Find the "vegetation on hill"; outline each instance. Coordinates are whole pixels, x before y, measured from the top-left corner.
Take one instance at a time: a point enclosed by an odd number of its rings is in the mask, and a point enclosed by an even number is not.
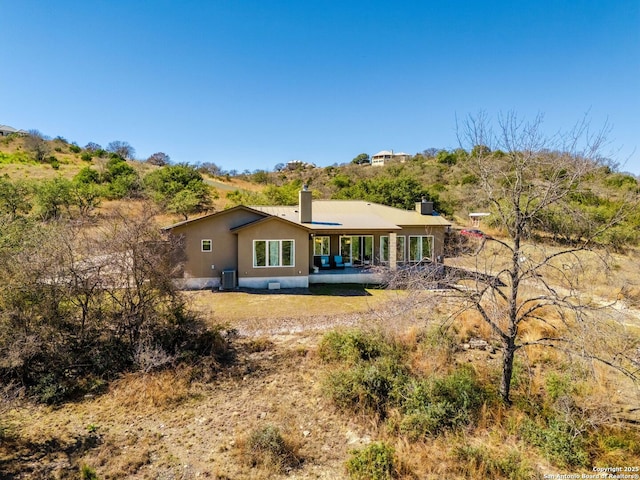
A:
[[[171,280],[178,246],[161,241],[157,225],[145,217],[139,219],[118,215],[95,228],[60,220],[45,223],[18,215],[14,217],[1,216],[0,244],[0,380],[3,385],[25,390],[26,395],[47,403],[56,403],[99,390],[123,371],[162,369],[197,360],[201,367],[215,370],[217,363],[228,357],[229,349],[219,329],[208,328],[190,309]]]
[[[415,203],[423,198],[433,201],[435,210],[456,220],[463,225],[467,225],[470,212],[486,212],[495,213],[486,220],[487,227],[500,231],[502,227],[498,213],[498,205],[487,202],[482,192],[481,178],[475,166],[479,155],[489,155],[497,163],[509,161],[507,154],[499,148],[491,152],[477,146],[468,150],[459,148],[451,151],[431,149],[415,155],[404,163],[398,161],[382,166],[353,163],[322,168],[301,167],[297,169],[269,172],[262,170],[237,176],[263,187],[260,192],[238,190],[227,195],[228,206],[239,204],[296,204],[297,190],[305,183],[314,191],[314,198],[361,199],[412,210]],[[580,190],[567,188],[567,204],[581,215],[569,217],[559,204],[547,209],[530,227],[527,233],[541,240],[568,243],[577,241],[586,234],[588,225],[615,223],[593,241],[619,249],[637,245],[640,240],[640,211],[635,204],[628,205],[629,198],[640,193],[640,183],[636,177],[616,170],[615,166],[599,157],[582,159],[592,166],[581,181]],[[551,165],[561,159],[561,153],[557,150],[538,152],[539,165],[529,170],[530,182],[545,183],[550,172],[544,165]],[[503,177],[504,182],[509,182],[509,177]]]
[[[0,186],[0,194],[5,204],[19,202],[23,208],[32,207],[29,211],[45,220],[61,218],[73,219],[89,217],[103,201],[118,200],[153,200],[162,211],[179,215],[185,218],[191,215],[208,211],[213,208],[212,201],[218,198],[218,192],[206,184],[203,177],[195,167],[187,165],[168,165],[168,155],[161,152],[155,153],[144,163],[129,160],[136,151],[126,142],[119,141],[111,142],[105,150],[99,145],[91,142],[82,148],[63,139],[48,140],[38,132],[32,132],[26,137],[10,136],[0,141],[0,145],[5,151],[0,151],[0,165],[25,165],[20,172],[27,168],[51,168],[50,175],[36,175],[41,179],[27,180],[11,178],[23,175],[5,173]],[[62,167],[67,167],[63,175]],[[51,151],[57,155],[48,155]]]
[[[322,466],[323,447],[340,452],[331,474],[359,478],[540,478],[543,473],[592,471],[593,466],[635,465],[640,457],[640,438],[610,406],[611,395],[633,399],[627,378],[637,376],[639,342],[636,323],[616,322],[608,303],[638,298],[637,284],[613,280],[624,262],[613,263],[607,249],[632,252],[639,240],[638,179],[615,169],[592,151],[579,152],[558,148],[529,149],[526,135],[501,144],[493,136],[474,135],[466,149],[425,151],[406,161],[373,168],[362,154],[346,165],[314,168],[300,164],[298,168],[231,174],[214,165],[172,165],[160,151],[143,163],[130,160],[134,149],[125,142],[80,147],[60,138],[49,140],[33,131],[29,137],[0,139],[0,246],[0,392],[28,412],[32,401],[81,409],[106,406],[74,418],[100,418],[108,428],[89,421],[72,431],[66,443],[50,431],[37,440],[0,416],[1,475],[7,467],[15,475],[30,454],[39,465],[54,452],[67,454],[65,471],[56,470],[56,459],[37,473],[41,476],[112,478],[187,474],[187,469],[164,448],[185,432],[166,438],[157,416],[176,419],[200,436],[182,452],[204,472],[220,457],[219,478],[281,478],[296,470]],[[164,242],[152,217],[157,214],[186,217],[210,210],[217,194],[208,182],[241,180],[257,187],[229,191],[225,203],[296,205],[302,184],[310,185],[316,198],[362,199],[408,209],[423,197],[432,200],[437,211],[465,222],[470,211],[489,211],[492,237],[479,238],[475,250],[450,261],[475,276],[404,276],[404,291],[360,293],[372,311],[327,312],[327,307],[353,309],[352,290],[343,290],[327,303],[327,291],[317,292],[319,309],[326,316],[311,318],[302,340],[265,335],[281,313],[275,333],[298,331],[290,311],[310,310],[313,292],[275,298],[280,312],[258,296],[238,299],[237,292],[191,296],[177,290],[171,280],[180,259],[180,246]],[[230,298],[241,305],[237,324],[246,337],[218,324],[231,318]],[[340,424],[365,431],[348,451]],[[370,327],[316,333],[336,320],[348,325],[365,324]],[[143,215],[109,209],[115,203],[143,206]],[[147,418],[151,407],[155,431],[130,426]],[[26,181],[17,176],[27,170],[51,173]],[[233,360],[233,367],[213,385],[207,381]],[[205,459],[189,453],[198,441],[206,445]],[[234,401],[239,391],[251,407],[216,403]],[[11,417],[32,426],[39,423],[14,410]],[[207,305],[208,316],[196,314],[194,298]],[[115,410],[126,420],[124,429],[110,421]],[[605,374],[594,359],[619,369]],[[312,415],[316,421],[313,432],[302,427]],[[287,381],[279,385],[273,378],[281,370]],[[275,347],[275,342],[296,342],[292,348]],[[600,281],[609,291],[605,295],[594,288]],[[519,133],[517,122],[502,133]],[[388,292],[384,305],[376,298]],[[227,427],[226,438],[216,436]]]

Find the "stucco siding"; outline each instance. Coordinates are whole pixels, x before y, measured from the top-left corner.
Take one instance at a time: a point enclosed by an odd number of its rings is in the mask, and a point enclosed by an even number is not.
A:
[[[248,277],[268,278],[273,277],[286,277],[307,276],[309,272],[309,234],[306,230],[282,221],[275,220],[259,223],[254,226],[249,226],[237,232],[238,258],[238,274],[239,282]],[[294,265],[277,267],[254,267],[254,240],[294,240]]]
[[[236,235],[229,230],[233,228],[262,218],[259,214],[241,209],[233,211],[223,212],[182,226],[178,226],[173,229],[172,234],[183,238],[186,261],[184,268],[184,279],[216,279],[220,279],[222,271],[226,269],[238,270],[238,251]],[[211,240],[211,252],[202,252],[202,240]]]

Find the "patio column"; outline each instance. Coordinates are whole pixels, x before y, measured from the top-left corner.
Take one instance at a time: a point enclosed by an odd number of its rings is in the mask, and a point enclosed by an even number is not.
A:
[[[392,271],[395,271],[397,268],[397,234],[394,232],[390,232],[389,236],[388,253],[389,266]]]

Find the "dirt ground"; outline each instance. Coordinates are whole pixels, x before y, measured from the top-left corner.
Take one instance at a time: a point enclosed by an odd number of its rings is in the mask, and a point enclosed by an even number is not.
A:
[[[237,479],[287,478],[294,479],[345,479],[344,463],[349,450],[370,442],[371,426],[361,419],[350,419],[336,410],[321,393],[322,378],[315,350],[322,331],[316,328],[310,332],[286,319],[279,331],[301,330],[297,333],[282,333],[266,336],[246,331],[237,338],[238,357],[233,366],[224,370],[211,382],[193,382],[180,373],[126,376],[114,384],[105,395],[56,408],[22,404],[4,413],[4,422],[20,441],[14,445],[5,442],[0,461],[0,477],[9,479],[78,478],[78,470],[83,465],[89,466],[102,478],[161,479],[190,479],[194,478]],[[299,466],[281,474],[268,467],[252,466],[243,447],[250,432],[267,425],[276,426],[294,447],[301,461]],[[335,324],[354,323],[354,315],[336,316]]]
[[[207,478],[220,480],[241,479],[347,479],[345,465],[349,452],[385,435],[371,419],[339,413],[322,392],[323,367],[317,355],[318,342],[326,330],[343,326],[369,326],[384,322],[388,329],[406,330],[410,324],[422,326],[448,308],[441,303],[430,304],[403,316],[401,311],[413,300],[406,295],[375,290],[357,289],[336,297],[327,292],[283,292],[267,295],[239,291],[230,293],[192,292],[189,299],[211,323],[224,321],[236,332],[237,357],[232,366],[224,368],[208,381],[192,377],[188,370],[126,375],[112,384],[105,394],[55,408],[20,402],[4,403],[1,425],[5,430],[0,449],[0,479],[96,478],[78,473],[84,465],[100,479],[157,479],[162,480]],[[255,465],[247,454],[246,442],[251,432],[267,425],[276,426],[296,452],[300,464],[280,473],[269,466]],[[463,353],[469,361],[498,362],[497,355],[472,350]]]

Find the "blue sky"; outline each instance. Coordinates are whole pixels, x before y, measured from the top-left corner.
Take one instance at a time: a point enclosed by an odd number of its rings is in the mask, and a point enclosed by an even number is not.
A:
[[[483,110],[493,117],[511,110],[528,119],[542,112],[549,133],[569,128],[587,113],[595,129],[610,123],[608,153],[623,169],[640,175],[640,0],[557,0],[325,1],[321,0],[151,1],[116,0],[0,1],[0,124],[39,130],[50,136],[60,135],[82,146],[91,141],[104,145],[115,139],[130,142],[141,159],[161,150],[175,162],[213,162],[227,170],[272,169],[276,164],[298,159],[322,166],[346,162],[363,152],[371,154],[384,149],[414,153],[430,148],[457,148],[456,120]]]

